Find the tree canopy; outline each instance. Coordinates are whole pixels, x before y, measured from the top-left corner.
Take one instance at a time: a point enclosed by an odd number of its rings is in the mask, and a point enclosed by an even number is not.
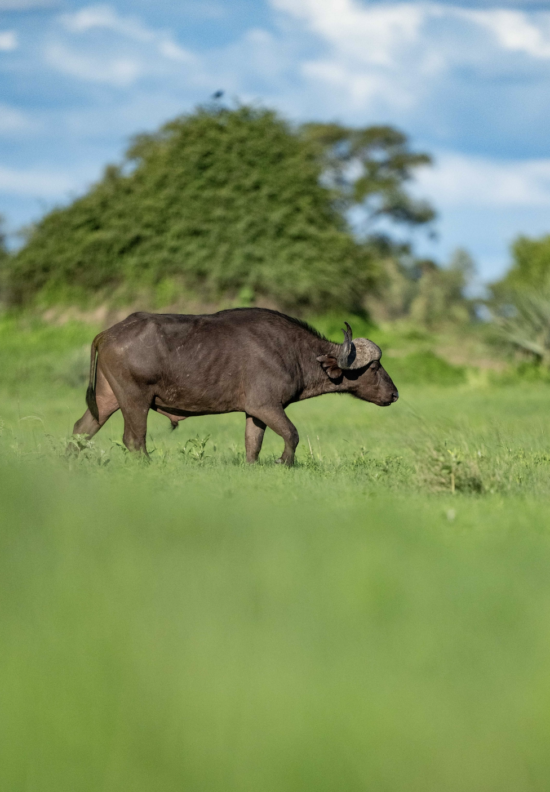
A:
[[[490,303],[495,321],[501,332],[502,338],[527,357],[532,357],[545,367],[550,367],[550,234],[535,239],[520,235],[511,245],[512,266],[503,278],[492,286],[493,297]]]
[[[222,296],[246,294],[249,299],[266,298],[287,308],[359,307],[364,294],[378,277],[380,254],[369,240],[358,241],[351,232],[345,212],[354,204],[365,205],[371,213],[409,224],[427,223],[434,216],[431,208],[410,198],[404,186],[416,166],[430,162],[427,155],[410,153],[405,136],[387,126],[355,131],[331,125],[309,125],[294,130],[271,110],[242,106],[234,109],[202,108],[167,123],[157,133],[138,135],[132,142],[121,165],[107,167],[102,179],[71,205],[51,211],[32,230],[24,247],[10,259],[6,277],[11,301],[22,304],[38,293],[69,297],[80,294],[113,295],[117,290],[150,287],[169,282],[206,300],[217,300]],[[349,165],[358,162],[354,175]]]
[[[364,128],[349,128],[338,124],[310,123],[303,126],[303,135],[316,146],[323,170],[324,182],[332,188],[336,199],[343,212],[356,207],[362,209],[367,230],[372,231],[376,220],[383,218],[410,226],[416,226],[431,222],[435,217],[435,210],[425,201],[416,199],[407,192],[406,185],[413,177],[415,168],[432,164],[432,158],[426,153],[411,151],[407,137],[400,131],[390,126],[372,126]]]
[[[513,291],[538,290],[543,289],[547,291],[550,290],[550,234],[536,239],[520,235],[513,243],[511,247],[512,257],[512,266],[505,276],[494,288],[496,294],[505,294]]]

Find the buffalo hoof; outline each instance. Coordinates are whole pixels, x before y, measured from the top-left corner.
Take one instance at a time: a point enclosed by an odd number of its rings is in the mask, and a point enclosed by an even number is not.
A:
[[[275,459],[276,464],[284,465],[288,467],[292,467],[294,464],[294,459],[290,460],[286,460],[282,457],[276,460]]]

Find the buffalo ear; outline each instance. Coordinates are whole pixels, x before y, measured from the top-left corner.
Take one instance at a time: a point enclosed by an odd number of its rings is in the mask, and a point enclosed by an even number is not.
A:
[[[316,358],[321,365],[323,369],[328,375],[331,379],[337,379],[342,376],[342,371],[338,364],[336,358],[330,355],[321,355]]]

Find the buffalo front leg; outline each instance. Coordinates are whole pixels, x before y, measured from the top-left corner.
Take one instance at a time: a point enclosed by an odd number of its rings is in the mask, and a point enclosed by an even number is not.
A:
[[[276,463],[292,466],[294,463],[295,451],[299,441],[298,431],[291,421],[289,420],[282,407],[265,410],[256,413],[256,417],[264,423],[277,434],[283,438],[285,444],[283,453]]]
[[[123,440],[124,444],[129,451],[141,453],[148,457],[146,441],[148,406],[132,406],[129,410],[122,409],[124,421],[124,429]]]
[[[246,459],[248,463],[256,463],[262,446],[266,425],[263,421],[251,415],[247,414],[246,419],[245,437]]]
[[[152,403],[152,396],[143,390],[138,384],[132,381],[126,372],[122,371],[118,373],[117,379],[112,382],[113,390],[121,410],[124,422],[123,443],[129,451],[140,453],[148,458],[146,443],[147,423],[148,413]]]

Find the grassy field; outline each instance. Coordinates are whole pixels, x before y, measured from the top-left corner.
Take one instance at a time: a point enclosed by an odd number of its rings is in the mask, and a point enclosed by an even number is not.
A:
[[[244,416],[235,415],[187,420],[173,433],[167,420],[151,414],[148,443],[153,452],[150,464],[133,458],[121,447],[122,421],[116,415],[75,460],[63,453],[73,423],[83,412],[88,343],[95,330],[77,324],[61,328],[5,322],[0,325],[0,585],[3,609],[0,661],[0,788],[12,792],[107,792],[355,790],[445,792],[516,792],[548,789],[550,782],[550,535],[550,386],[534,381],[496,387],[480,376],[438,386],[396,380],[403,398],[386,410],[345,397],[321,397],[288,410],[301,435],[297,466],[289,471],[273,464],[282,441],[268,431],[260,465],[244,465]]]

